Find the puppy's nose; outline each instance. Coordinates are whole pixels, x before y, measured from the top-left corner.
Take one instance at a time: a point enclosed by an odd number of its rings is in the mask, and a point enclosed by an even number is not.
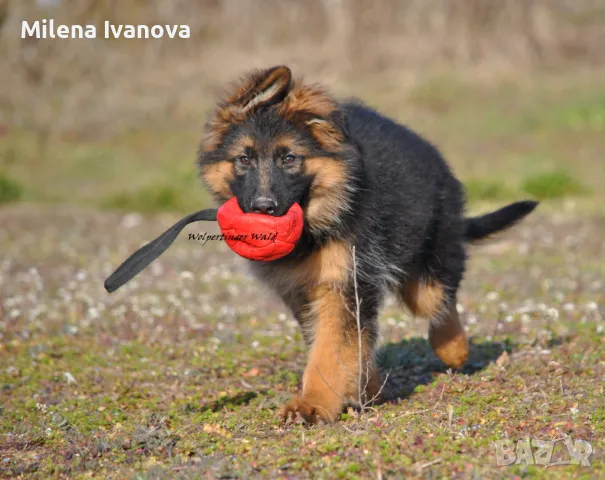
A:
[[[264,214],[273,215],[275,212],[277,205],[276,201],[270,198],[266,197],[257,197],[252,203],[251,208],[254,213],[260,213]]]

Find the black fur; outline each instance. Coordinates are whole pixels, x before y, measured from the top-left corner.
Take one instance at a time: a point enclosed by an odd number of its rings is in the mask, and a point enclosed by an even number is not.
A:
[[[288,268],[288,264],[306,256],[329,239],[339,238],[356,247],[358,275],[364,303],[378,307],[386,290],[397,290],[410,281],[428,281],[434,278],[447,287],[450,299],[454,298],[465,269],[466,252],[465,243],[479,239],[511,226],[533,210],[538,203],[531,201],[516,202],[488,215],[464,219],[464,194],[462,185],[454,176],[438,150],[430,143],[409,129],[385,117],[359,102],[342,103],[341,110],[344,114],[347,140],[355,153],[347,158],[353,172],[350,181],[354,193],[350,203],[350,212],[337,220],[331,229],[311,234],[306,230],[304,239],[290,256],[275,262],[254,264],[253,268],[262,278],[271,282],[273,269]],[[288,299],[290,284],[273,285],[284,297]],[[304,206],[307,200],[304,194],[297,199]]]
[[[281,89],[275,99],[266,98],[263,105],[232,124],[218,126],[224,135],[216,148],[202,153],[199,160],[202,169],[217,162],[232,161],[235,174],[228,187],[245,211],[252,211],[254,199],[268,196],[279,205],[274,214],[281,215],[295,202],[299,202],[305,213],[305,227],[302,239],[290,255],[272,262],[251,262],[253,272],[279,294],[301,324],[306,341],[312,346],[318,319],[312,307],[312,294],[317,278],[309,273],[309,279],[296,276],[297,269],[326,245],[337,241],[355,249],[357,289],[361,302],[360,320],[365,333],[370,333],[369,352],[376,337],[378,312],[386,292],[391,291],[405,299],[406,290],[416,285],[438,285],[441,291],[430,319],[438,323],[443,312],[455,307],[456,293],[464,274],[467,244],[511,226],[533,210],[538,203],[531,201],[518,202],[486,215],[470,218],[464,216],[465,199],[462,185],[454,176],[437,148],[417,134],[358,101],[334,102],[334,112],[320,115],[306,110],[295,115],[285,114],[282,105],[288,98]],[[323,159],[326,170],[335,160],[345,173],[345,190],[335,197],[340,207],[327,221],[318,222],[310,214],[310,204],[316,194],[313,188],[316,177],[305,171],[305,162]],[[353,275],[343,275],[344,283],[330,286],[342,292],[350,312],[355,306]],[[284,165],[283,160],[290,151],[275,149],[274,140],[285,134],[291,138],[296,159],[292,166]],[[327,138],[317,135],[307,120],[315,118],[329,126]],[[254,147],[229,153],[243,136],[253,140]],[[225,201],[228,196],[206,178],[206,182],[219,201]],[[344,330],[352,332],[356,328],[354,316],[345,316],[342,321]],[[249,165],[241,166],[241,154],[251,160]],[[333,205],[327,200],[323,205],[330,211]],[[265,182],[261,182],[260,169],[265,171]]]
[[[509,205],[491,213],[477,217],[473,217],[465,219],[465,239],[470,242],[483,239],[499,231],[512,226],[534,210],[539,203],[535,201],[521,201]]]
[[[201,166],[225,158],[227,149],[235,139],[245,133],[256,140],[255,149],[246,151],[254,163],[269,157],[270,191],[260,191],[258,171],[253,164],[244,175],[238,175],[230,185],[244,211],[251,211],[252,201],[260,195],[275,198],[278,204],[277,216],[285,213],[293,202],[299,202],[304,209],[309,200],[309,186],[313,179],[303,175],[290,175],[277,165],[279,161],[270,150],[271,140],[283,132],[298,137],[298,143],[309,150],[309,156],[334,156],[348,165],[350,190],[349,209],[337,218],[330,227],[311,232],[307,225],[303,237],[293,252],[285,258],[268,263],[252,262],[253,270],[265,281],[271,284],[295,312],[305,304],[299,297],[305,295],[296,283],[283,282],[276,271],[289,268],[331,239],[341,239],[356,247],[359,285],[365,306],[375,314],[385,291],[401,289],[408,282],[437,280],[445,286],[450,302],[454,299],[465,269],[466,243],[475,241],[511,226],[533,210],[538,203],[533,201],[519,201],[487,215],[464,219],[464,189],[453,174],[437,148],[410,129],[393,121],[358,101],[339,104],[338,128],[346,134],[340,154],[328,153],[306,130],[276,115],[276,106],[265,107],[251,114],[245,122],[230,129],[219,149],[200,157]]]

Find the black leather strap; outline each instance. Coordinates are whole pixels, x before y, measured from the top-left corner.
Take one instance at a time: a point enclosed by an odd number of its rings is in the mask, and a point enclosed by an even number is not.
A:
[[[185,226],[196,221],[215,221],[217,217],[217,209],[206,209],[189,215],[178,222],[167,230],[161,235],[134,253],[126,260],[105,280],[104,285],[105,289],[110,293],[116,290],[139,273],[154,260],[167,250]]]

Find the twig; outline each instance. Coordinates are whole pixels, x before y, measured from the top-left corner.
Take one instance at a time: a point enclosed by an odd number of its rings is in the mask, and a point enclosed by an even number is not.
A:
[[[352,434],[356,433],[355,432],[349,428],[343,423],[342,426],[346,431]]]
[[[362,378],[363,372],[362,345],[362,337],[360,313],[360,301],[358,293],[357,273],[356,252],[356,247],[353,245],[352,250],[353,278],[356,309],[355,316],[356,316],[358,335],[358,369],[359,367],[358,376],[358,397],[360,406],[364,404],[362,400]]]
[[[355,300],[355,310],[354,312],[345,299],[345,308],[356,318],[357,330],[358,354],[358,401],[361,414],[368,409],[368,405],[374,402],[381,395],[390,375],[390,370],[387,374],[379,390],[369,399],[365,397],[370,380],[370,361],[366,360],[365,377],[365,385],[363,381],[364,372],[363,343],[363,329],[361,325],[361,304],[362,300],[360,299],[357,278],[357,266],[355,246],[351,247],[353,281]],[[335,391],[317,366],[317,371],[324,382],[339,399],[345,403],[344,399]],[[345,372],[348,370],[336,352],[334,352]]]
[[[441,458],[437,458],[437,459],[419,466],[418,469],[421,471],[431,466],[438,464],[442,462],[442,460]]]
[[[414,411],[409,411],[397,416],[392,418],[391,420],[394,420],[402,418],[411,415],[415,415],[428,412],[434,410],[438,406],[440,402],[437,402],[434,406],[426,409]]]
[[[368,401],[368,404],[373,402],[380,397],[381,394],[387,382],[391,372],[391,370],[388,371],[386,375],[384,380],[380,388],[376,394]]]
[[[390,370],[387,374],[380,388],[371,399],[366,398],[366,394],[370,379],[370,361],[366,359],[366,375],[365,384],[362,388],[363,370],[363,339],[362,337],[363,329],[361,325],[361,313],[360,308],[362,300],[359,297],[357,274],[356,247],[354,245],[351,249],[353,281],[355,300],[355,310],[354,314],[356,319],[357,326],[358,348],[358,400],[361,412],[365,411],[369,405],[377,399],[381,394],[386,384],[390,374]]]

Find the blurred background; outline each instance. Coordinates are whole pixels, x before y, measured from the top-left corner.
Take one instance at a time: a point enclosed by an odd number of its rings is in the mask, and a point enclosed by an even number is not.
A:
[[[309,80],[325,82],[341,97],[355,96],[420,132],[440,148],[465,184],[471,204],[530,196],[571,205],[598,206],[599,188],[605,177],[605,0],[233,0],[0,0],[0,202],[66,202],[97,208],[133,211],[191,211],[209,202],[197,179],[195,155],[204,121],[220,88],[249,69],[284,63]],[[114,24],[189,24],[191,39],[104,39],[102,32],[105,19]],[[96,24],[97,39],[21,39],[21,22],[53,17],[55,24]]]

